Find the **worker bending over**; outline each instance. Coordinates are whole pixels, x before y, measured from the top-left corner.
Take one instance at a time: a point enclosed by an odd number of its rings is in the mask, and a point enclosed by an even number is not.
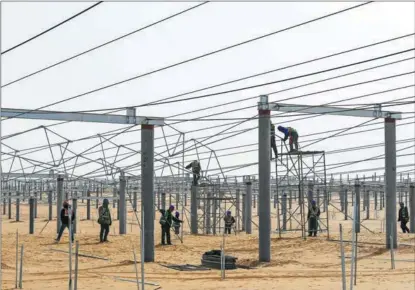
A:
[[[278,154],[277,151],[275,136],[275,126],[270,120],[271,124],[271,146],[274,152],[275,158],[276,159]],[[272,159],[272,151],[271,153],[271,161]]]
[[[278,130],[283,133],[284,133],[284,138],[283,140],[284,142],[289,138],[290,153],[294,151],[293,147],[293,143],[295,147],[295,151],[298,151],[298,135],[297,131],[293,128],[292,127],[288,127],[278,126]]]
[[[196,186],[198,185],[198,180],[200,179],[200,175],[201,167],[200,162],[198,160],[194,160],[188,165],[184,168],[188,169],[192,168],[193,178],[193,185]]]

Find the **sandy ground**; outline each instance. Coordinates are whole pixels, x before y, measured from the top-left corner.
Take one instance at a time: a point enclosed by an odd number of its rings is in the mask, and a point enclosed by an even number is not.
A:
[[[173,246],[161,247],[157,213],[155,239],[156,245],[156,263],[145,263],[145,281],[157,284],[161,286],[146,285],[145,289],[207,289],[279,289],[341,289],[340,243],[327,240],[327,234],[323,233],[316,238],[301,239],[301,231],[284,233],[280,239],[277,233],[272,233],[272,261],[268,263],[258,263],[258,247],[257,228],[253,225],[253,235],[239,234],[226,236],[226,254],[238,257],[238,264],[252,267],[252,269],[240,269],[226,271],[226,278],[222,282],[219,270],[185,272],[169,269],[159,264],[189,264],[200,265],[200,260],[203,253],[212,249],[219,249],[222,239],[222,235],[212,236],[203,235],[193,236],[189,235],[188,222],[184,223],[184,237],[183,245],[177,237],[173,238]],[[3,279],[3,289],[15,289],[16,261],[16,230],[19,230],[19,246],[24,244],[23,289],[63,289],[68,286],[69,272],[69,255],[62,252],[51,251],[51,249],[69,250],[68,235],[66,231],[60,244],[55,244],[56,220],[50,221],[41,234],[40,233],[47,221],[47,206],[39,204],[34,235],[29,235],[28,206],[21,204],[21,222],[14,222],[15,207],[12,208],[12,220],[8,219],[7,215],[3,215],[3,253],[2,257]],[[137,289],[136,283],[115,280],[115,276],[132,280],[136,277],[133,252],[133,246],[137,249],[137,258],[140,262],[140,243],[139,228],[136,222],[131,223],[133,213],[129,210],[128,217],[127,235],[118,236],[118,224],[116,220],[111,228],[110,243],[98,244],[99,227],[96,221],[96,209],[92,206],[93,221],[84,220],[86,211],[85,204],[79,203],[77,240],[79,241],[81,254],[109,258],[105,260],[83,257],[79,257],[79,270],[78,289]],[[400,248],[395,251],[396,269],[391,270],[390,252],[385,250],[385,246],[373,244],[359,244],[358,249],[358,262],[357,285],[354,289],[364,290],[399,289],[415,290],[415,234],[403,234],[398,228]],[[381,233],[384,211],[379,211],[377,221],[373,218],[362,223],[374,233],[366,230],[362,227],[358,242],[385,243],[385,234]],[[339,222],[343,223],[345,239],[351,240],[351,221],[343,221],[343,215],[331,207],[330,212],[330,239],[339,239]],[[347,287],[350,283],[350,260],[346,259]],[[346,256],[351,256],[351,245],[347,244],[345,248]],[[257,210],[253,208],[254,222],[258,222],[256,214]],[[137,264],[138,273],[141,278],[141,264]],[[273,217],[273,228],[277,227]],[[112,217],[116,216],[115,209]]]

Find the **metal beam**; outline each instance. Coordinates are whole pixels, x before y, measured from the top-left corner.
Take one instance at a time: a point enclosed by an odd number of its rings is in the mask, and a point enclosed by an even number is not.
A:
[[[299,105],[295,104],[273,103],[269,103],[269,110],[274,111],[292,112],[303,113],[315,114],[336,115],[348,116],[357,117],[380,118],[402,119],[402,116],[400,112],[396,112],[382,111],[381,105],[375,106],[374,110],[367,110],[351,108],[340,107],[324,106],[319,106]]]
[[[126,115],[101,114],[87,113],[63,112],[57,111],[35,110],[2,108],[1,113],[1,117],[9,118],[32,119],[60,121],[87,122],[104,123],[142,125],[140,124],[153,125],[157,125],[164,126],[164,118],[157,117],[135,116],[135,109],[128,109]]]

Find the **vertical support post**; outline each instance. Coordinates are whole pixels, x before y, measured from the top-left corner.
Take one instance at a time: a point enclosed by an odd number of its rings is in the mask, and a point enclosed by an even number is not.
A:
[[[218,205],[217,192],[215,191],[213,192],[212,211],[212,223],[213,225],[212,230],[212,234],[216,235],[217,217],[217,211]]]
[[[63,187],[64,175],[62,174],[58,174],[57,181],[57,201],[56,208],[57,226],[57,233],[59,233],[59,230],[61,226],[60,213],[61,208],[63,203]]]
[[[282,217],[283,215],[282,221],[283,219],[282,226],[282,230],[286,231],[287,217],[287,195],[285,194],[283,194],[282,199]]]
[[[154,262],[154,193],[153,195],[154,189],[154,125],[142,125],[141,136],[141,184],[142,200],[144,208],[144,228],[144,262]]]
[[[344,189],[344,220],[348,220],[348,190],[346,186]]]
[[[34,194],[34,218],[37,218],[37,210],[38,198],[38,194],[36,191]]]
[[[119,234],[122,235],[126,234],[127,217],[126,204],[126,181],[125,176],[123,171],[120,172],[119,201]]]
[[[248,181],[250,182],[246,182],[246,189],[245,214],[245,230],[247,234],[251,234],[252,232],[252,182]]]
[[[34,234],[34,199],[35,198],[31,197],[29,199],[29,234]]]
[[[206,209],[205,213],[206,219],[205,228],[205,232],[206,234],[210,234],[211,232],[211,212],[212,196],[212,192],[209,190],[207,194],[207,198],[205,199],[206,205]]]
[[[86,204],[87,210],[87,220],[91,220],[91,198],[90,200],[91,194],[91,192],[88,188],[87,193],[87,206]]]
[[[53,193],[51,189],[49,189],[48,192],[48,219],[49,221],[52,220],[53,216],[53,196],[52,198]]]
[[[133,192],[133,209],[136,213],[137,209],[137,189],[134,189]]]
[[[365,193],[366,197],[366,220],[369,220],[370,218],[370,191],[368,190],[367,189]]]
[[[270,150],[270,112],[268,102],[268,96],[262,95],[258,104],[259,124],[259,133],[258,137],[259,143],[259,147],[258,154],[259,162],[258,166],[259,170],[259,213],[259,262],[270,262],[271,258],[271,219],[269,202],[270,204],[270,177],[271,173]]]
[[[161,207],[162,209],[166,209],[166,193],[164,192],[161,194],[162,198],[161,203]]]
[[[11,211],[12,207],[11,194],[11,192],[9,192],[8,207],[8,219],[11,219],[12,217],[12,209]]]
[[[191,210],[191,233],[193,234],[197,234],[198,232],[198,222],[197,203],[198,191],[199,187],[194,185],[192,185],[191,190],[191,206],[190,204]]]
[[[378,210],[378,193],[375,189],[374,194],[374,206],[375,210]]]
[[[245,231],[246,219],[246,194],[243,193],[242,196],[242,206],[241,204],[242,211],[242,215],[241,219],[242,221],[241,231]]]
[[[240,197],[240,190],[238,187],[236,190],[236,209],[237,225],[237,231],[240,231],[240,223],[241,217],[240,204],[241,206]]]
[[[16,191],[16,196],[17,194],[16,199],[16,222],[19,222],[20,220],[20,193],[19,191]]]
[[[355,185],[355,218],[354,222],[355,226],[355,233],[360,233],[360,186],[359,182],[356,182]]]
[[[386,179],[385,182],[386,204],[386,245],[387,249],[392,248],[396,250],[397,246],[396,209],[396,126],[395,119],[389,118],[385,118],[385,175]],[[393,243],[391,246],[391,242]]]
[[[113,191],[113,209],[116,208],[116,197],[117,193],[116,186],[114,186]]]
[[[77,198],[73,198],[72,201],[72,211],[74,212],[75,216],[75,220],[73,222],[72,230],[75,235],[77,231],[77,219],[76,217],[78,216],[77,207],[77,200],[78,202]]]
[[[409,212],[410,220],[410,232],[413,233],[415,232],[415,184],[411,184],[410,186],[409,197],[409,208],[410,214]]]

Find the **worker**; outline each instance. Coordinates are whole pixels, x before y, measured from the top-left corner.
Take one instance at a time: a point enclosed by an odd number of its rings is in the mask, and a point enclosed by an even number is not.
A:
[[[295,147],[295,151],[298,151],[298,133],[295,129],[291,127],[287,127],[287,128],[282,126],[278,126],[278,130],[283,133],[284,133],[284,138],[283,140],[284,142],[289,138],[290,153],[294,151],[293,147],[293,143]]]
[[[188,169],[192,168],[193,178],[193,185],[196,186],[198,185],[198,180],[200,179],[200,175],[201,167],[200,162],[198,160],[194,160],[188,165],[184,168]]]
[[[179,235],[180,233],[180,226],[181,226],[180,222],[175,222],[177,221],[173,220],[173,224],[174,230],[176,235]],[[175,217],[178,221],[180,216],[180,215],[178,211],[176,211],[175,213]]]
[[[407,226],[407,224],[409,220],[409,214],[408,209],[404,204],[403,202],[400,202],[400,207],[398,215],[398,223],[400,220],[401,224],[402,225],[400,225],[403,232],[404,233],[410,233],[409,229]]]
[[[311,205],[308,212],[309,230],[309,234],[308,236],[310,236],[314,235],[315,238],[317,236],[318,224],[318,219],[320,215],[320,209],[317,207],[316,202],[315,200],[312,200]]]
[[[55,242],[59,242],[63,233],[66,227],[70,232],[70,234],[72,242],[74,242],[73,223],[75,219],[75,212],[71,211],[71,207],[66,199],[63,203],[63,208],[61,209],[60,216],[61,224],[57,238],[56,237]],[[71,215],[68,213],[72,212]],[[68,226],[71,225],[71,227]]]
[[[235,221],[234,217],[231,215],[231,211],[227,211],[225,217],[224,216],[225,228],[225,234],[231,234],[231,228]]]
[[[103,201],[103,205],[99,207],[98,212],[99,215],[98,222],[100,225],[100,243],[107,242],[108,242],[108,239],[107,239],[112,223],[111,215],[109,207],[109,203],[108,199],[104,199]]]
[[[172,214],[175,208],[172,204],[169,208],[168,210],[159,210],[162,215],[160,219],[160,221],[162,232],[162,239],[161,243],[162,245],[166,245],[165,241],[167,238],[167,245],[171,245],[170,230],[172,226],[173,221],[176,222],[180,223],[184,222],[180,220],[174,216]]]
[[[270,120],[271,126],[271,146],[274,152],[275,157],[276,159],[278,154],[277,151],[275,136],[275,126]],[[272,159],[272,151],[271,153],[271,161]]]

